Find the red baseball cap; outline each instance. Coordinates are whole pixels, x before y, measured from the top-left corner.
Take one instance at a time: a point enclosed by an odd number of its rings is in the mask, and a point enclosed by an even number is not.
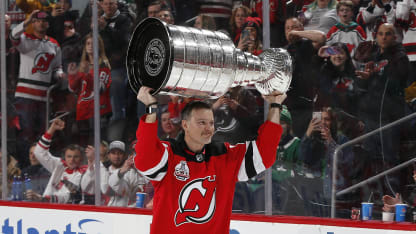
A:
[[[35,19],[40,19],[47,20],[49,17],[48,13],[44,11],[40,11],[36,13],[33,15],[34,20]]]

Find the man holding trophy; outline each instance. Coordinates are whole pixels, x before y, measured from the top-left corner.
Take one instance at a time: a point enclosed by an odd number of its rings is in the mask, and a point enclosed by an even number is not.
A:
[[[232,41],[220,33],[166,24],[156,19],[149,18],[141,22],[136,29],[131,40],[127,57],[130,86],[138,93],[137,98],[146,105],[146,114],[141,119],[136,134],[137,138],[135,164],[140,173],[152,181],[155,191],[151,234],[162,233],[207,233],[224,234],[229,233],[230,218],[235,185],[237,181],[245,181],[272,166],[275,161],[276,152],[282,131],[280,123],[280,113],[291,78],[290,56],[284,50],[269,50],[259,57],[244,53],[234,48]],[[214,132],[214,115],[210,105],[202,101],[194,101],[187,104],[181,114],[181,125],[185,133],[176,140],[160,141],[157,136],[157,100],[154,95],[158,93],[188,96],[215,98],[224,94],[231,85],[246,85],[254,84],[269,104],[267,119],[259,128],[257,140],[233,145],[226,143],[218,143],[210,142]],[[270,66],[271,61],[276,66]]]

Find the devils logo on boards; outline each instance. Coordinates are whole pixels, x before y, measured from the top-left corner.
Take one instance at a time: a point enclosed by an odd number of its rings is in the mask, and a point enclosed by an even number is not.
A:
[[[216,180],[215,175],[197,179],[191,181],[183,187],[179,197],[179,206],[178,210],[175,215],[174,221],[176,226],[191,222],[191,223],[200,224],[208,222],[213,216],[215,211],[216,205],[216,199],[215,195],[216,191]]]

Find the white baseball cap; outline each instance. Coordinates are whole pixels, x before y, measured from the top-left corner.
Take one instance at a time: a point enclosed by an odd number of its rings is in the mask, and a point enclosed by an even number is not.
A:
[[[125,144],[121,141],[112,141],[109,146],[109,151],[111,151],[113,149],[118,149],[124,152],[125,152]]]

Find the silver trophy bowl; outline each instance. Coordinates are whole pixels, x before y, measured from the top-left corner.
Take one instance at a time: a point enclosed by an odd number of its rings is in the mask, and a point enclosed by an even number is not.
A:
[[[265,50],[259,57],[236,48],[230,38],[221,32],[167,24],[156,18],[146,18],[136,27],[130,41],[127,53],[127,67],[129,83],[133,91],[137,93],[141,86],[147,86],[153,89],[152,94],[177,95],[187,97],[217,98],[225,94],[230,87],[254,85],[261,94],[268,95],[275,91],[283,93],[288,90],[292,76],[292,61],[288,52],[281,48],[273,48]]]

